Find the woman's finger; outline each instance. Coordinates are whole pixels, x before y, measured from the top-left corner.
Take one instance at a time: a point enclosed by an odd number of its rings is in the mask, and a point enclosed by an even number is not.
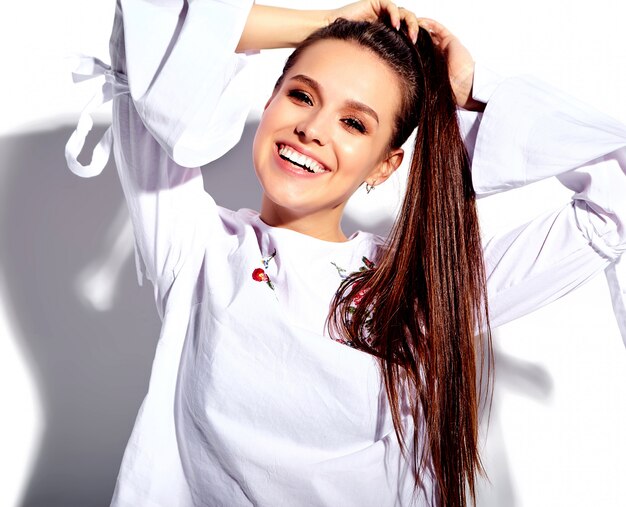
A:
[[[445,26],[438,22],[432,19],[428,18],[418,18],[419,25],[429,31],[434,43],[438,45],[442,44],[445,46],[447,41],[454,36]]]
[[[399,8],[401,18],[405,23],[407,27],[409,38],[416,44],[419,28],[419,24],[418,19],[415,14],[411,11],[404,8]]]
[[[391,24],[393,27],[399,30],[401,25],[401,16],[399,7],[395,3],[385,0],[381,0],[380,5],[381,11],[386,11],[389,16]]]

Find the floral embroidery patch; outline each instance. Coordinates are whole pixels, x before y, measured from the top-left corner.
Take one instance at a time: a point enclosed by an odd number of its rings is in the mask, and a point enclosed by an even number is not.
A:
[[[375,267],[375,264],[364,255],[362,258],[363,265],[358,269],[358,273]],[[339,275],[342,280],[345,280],[349,275],[347,272],[347,270],[339,266],[334,262],[331,261],[331,264],[336,268]]]
[[[257,268],[253,270],[252,275],[252,280],[259,282],[265,282],[269,287],[273,291],[275,291],[275,287],[266,271],[264,271],[268,269],[270,263],[275,257],[277,253],[275,249],[274,252],[270,255],[262,258],[261,261],[263,265],[263,268]]]
[[[347,310],[351,314],[355,313],[358,305],[359,305],[367,293],[368,289],[362,289],[357,292],[350,303]],[[351,273],[361,272],[375,268],[375,264],[364,255],[362,258],[363,265],[355,272]],[[335,262],[330,262],[337,270],[338,274],[342,281],[347,279],[350,275],[347,270],[339,266]],[[333,338],[333,340],[348,346],[355,347],[354,343],[350,340],[339,338]],[[366,330],[369,330],[372,319],[370,310],[364,324]]]

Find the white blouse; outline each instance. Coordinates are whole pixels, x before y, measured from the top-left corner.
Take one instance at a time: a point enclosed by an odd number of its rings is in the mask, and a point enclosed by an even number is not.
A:
[[[94,176],[105,165],[111,143],[134,229],[140,272],[152,281],[162,326],[148,391],[126,449],[113,500],[115,506],[405,506],[413,499],[413,476],[399,451],[376,360],[364,353],[329,338],[325,326],[330,301],[346,274],[376,265],[384,239],[358,231],[345,243],[326,242],[288,230],[267,226],[253,210],[224,210],[205,192],[199,167],[222,155],[238,141],[248,111],[242,91],[254,83],[244,70],[247,56],[233,53],[253,1],[162,1],[119,0],[110,44],[112,68],[95,59],[84,59],[75,79],[105,74],[104,88],[85,112],[67,147],[68,166],[81,176]],[[554,175],[575,193],[571,203],[484,243],[492,325],[496,326],[523,315],[566,294],[605,268],[610,272],[616,313],[625,331],[624,288],[617,263],[626,246],[626,127],[531,78],[500,79],[477,65],[473,97],[489,104],[482,115],[460,115],[472,161],[474,187],[483,196]],[[83,167],[75,160],[90,125],[89,110],[113,97],[113,124],[97,148],[91,166]],[[434,490],[427,472],[414,505],[434,505]]]

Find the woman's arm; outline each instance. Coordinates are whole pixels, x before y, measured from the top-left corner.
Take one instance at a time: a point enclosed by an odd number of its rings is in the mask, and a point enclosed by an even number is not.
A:
[[[254,50],[294,47],[311,33],[317,29],[327,25],[331,20],[332,10],[300,10],[260,5],[254,4],[251,9],[243,32],[237,48],[237,52],[244,52]]]
[[[394,3],[388,0],[363,0],[336,9],[320,10],[300,10],[260,5],[253,5],[237,48],[237,52],[266,49],[294,47],[314,31],[327,25],[339,17],[354,20],[374,21],[380,18],[389,18],[389,23],[398,28],[404,22],[407,26],[411,37],[415,40],[418,26],[418,20],[412,12],[399,7]]]
[[[479,195],[490,195],[553,176],[574,193],[571,202],[562,208],[543,215],[513,230],[496,236],[485,242],[485,258],[492,322],[496,326],[526,314],[566,294],[618,260],[626,248],[626,126],[534,78],[519,77],[502,80],[484,100],[488,100],[486,110],[478,126],[472,166],[475,189]]]
[[[476,111],[484,111],[484,115],[459,115],[472,161],[473,184],[478,196],[484,196],[514,188],[553,176],[574,193],[571,203],[563,208],[539,217],[522,226],[486,240],[484,250],[492,324],[496,326],[526,314],[562,296],[620,259],[626,248],[626,127],[537,79],[523,77],[504,79],[483,67],[476,67],[469,52],[444,26],[430,19],[420,19],[420,24],[427,28],[447,58],[453,88],[459,107]],[[617,280],[615,270],[606,271],[612,278],[614,306],[622,328],[626,327],[623,289],[626,280]],[[621,330],[626,341],[626,329]]]

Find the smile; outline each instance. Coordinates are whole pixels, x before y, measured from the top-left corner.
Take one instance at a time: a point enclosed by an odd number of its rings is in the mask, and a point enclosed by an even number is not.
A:
[[[311,173],[319,174],[327,171],[320,163],[288,146],[280,144],[278,147],[278,153],[281,158]]]

